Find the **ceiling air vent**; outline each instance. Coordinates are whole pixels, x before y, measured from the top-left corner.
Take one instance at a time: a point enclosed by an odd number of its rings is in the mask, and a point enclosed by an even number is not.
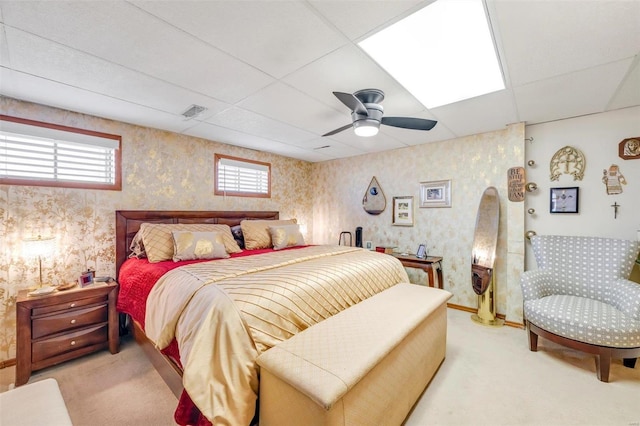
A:
[[[207,109],[208,108],[201,106],[197,105],[193,104],[195,105],[192,105],[184,112],[182,114],[187,120],[191,119],[197,116]]]

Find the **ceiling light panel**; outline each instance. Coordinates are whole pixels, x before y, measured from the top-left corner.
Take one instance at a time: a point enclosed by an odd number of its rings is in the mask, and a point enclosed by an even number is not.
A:
[[[432,108],[504,89],[504,82],[482,0],[438,0],[415,13],[358,43],[362,48],[427,108]]]

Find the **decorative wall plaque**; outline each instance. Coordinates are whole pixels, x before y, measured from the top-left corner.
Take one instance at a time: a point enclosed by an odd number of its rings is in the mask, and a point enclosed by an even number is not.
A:
[[[377,180],[374,175],[367,189],[363,198],[362,203],[364,210],[368,213],[374,215],[378,215],[383,212],[386,207],[386,199],[379,184]]]
[[[585,157],[580,150],[566,145],[555,153],[550,163],[550,177],[551,181],[558,181],[561,174],[569,174],[574,177],[574,181],[583,179],[586,165]]]
[[[623,191],[622,185],[626,185],[627,183],[625,178],[620,171],[618,165],[612,164],[608,170],[604,168],[603,173],[602,181],[606,186],[606,191],[608,195],[616,195],[622,193]]]
[[[626,160],[633,159],[640,159],[640,136],[635,138],[629,138],[625,139],[619,143],[619,157]]]
[[[524,201],[525,197],[525,169],[522,167],[513,167],[508,170],[508,197],[509,201],[518,202]]]

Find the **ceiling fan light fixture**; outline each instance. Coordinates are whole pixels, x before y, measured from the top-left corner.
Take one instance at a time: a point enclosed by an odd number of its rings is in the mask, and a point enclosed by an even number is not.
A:
[[[353,122],[354,131],[357,136],[365,137],[369,137],[377,135],[379,130],[380,122],[375,120],[369,119],[365,119],[361,120]]]

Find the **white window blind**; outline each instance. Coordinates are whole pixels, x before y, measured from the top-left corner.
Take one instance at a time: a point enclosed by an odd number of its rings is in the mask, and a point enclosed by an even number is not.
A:
[[[9,121],[0,121],[0,179],[21,183],[30,182],[34,185],[54,184],[58,186],[66,186],[64,183],[85,185],[89,187],[106,185],[106,189],[120,189],[109,187],[119,182],[117,174],[119,168],[116,165],[116,153],[120,146],[120,140],[116,139]]]
[[[215,193],[219,195],[232,195],[249,196],[266,197],[270,196],[270,165],[266,163],[257,162],[235,158],[216,155],[216,172],[217,180]]]

